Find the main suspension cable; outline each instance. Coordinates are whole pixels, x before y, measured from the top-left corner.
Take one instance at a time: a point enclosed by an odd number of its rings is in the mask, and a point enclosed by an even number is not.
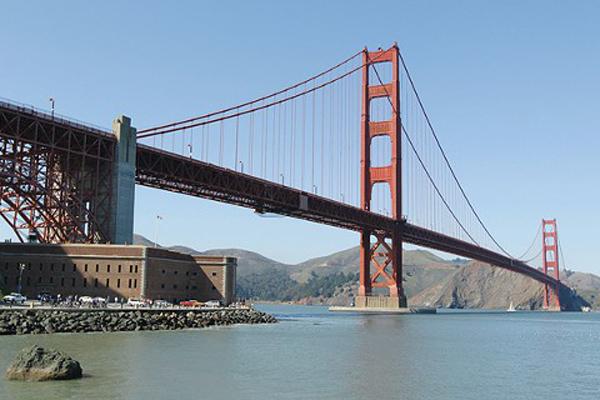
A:
[[[457,184],[459,189],[472,212],[486,233],[501,251],[511,258],[515,258],[504,249],[490,232],[487,227],[483,222],[467,195],[455,172],[443,148],[422,102],[412,78],[400,50],[398,54],[402,65],[418,103],[437,145],[450,171],[453,178]]]
[[[303,81],[273,93],[245,103],[203,115],[155,127],[145,129],[138,131],[138,139],[164,134],[213,123],[234,118],[265,109],[290,101],[330,85],[346,77],[363,68],[362,64],[349,70],[346,72],[323,83],[279,99],[271,102],[240,111],[239,109],[254,105],[264,100],[274,98],[281,94],[288,92],[309,82],[316,82],[317,79],[326,75],[355,59],[359,55],[364,51],[361,51],[325,71],[311,77]],[[384,55],[378,55],[372,59],[376,60]],[[227,114],[232,111],[238,111],[233,113]]]
[[[442,194],[436,183],[434,181],[431,175],[415,147],[412,140],[403,125],[401,125],[401,129],[404,134],[414,153],[432,185],[434,189],[450,213],[453,218],[457,223],[463,231],[475,244],[479,246],[479,244],[473,237],[466,229],[456,215]],[[375,64],[370,64],[375,72],[377,78],[380,84],[384,89],[387,98],[394,113],[397,115],[398,111],[395,107],[390,98],[390,95],[380,76]],[[365,67],[368,68],[369,64]]]
[[[539,224],[538,227],[536,234],[533,240],[530,245],[524,253],[516,259],[522,260],[529,252],[533,247],[538,239],[541,232],[541,224]]]
[[[357,57],[362,54],[362,50],[344,60],[328,69],[327,70],[312,76],[300,82],[280,90],[253,100],[245,102],[245,103],[209,113],[179,121],[137,131],[139,134],[185,124],[199,120],[208,118],[219,114],[223,114],[234,110],[237,108],[242,108],[270,98],[275,97],[317,79],[338,68],[348,63]]]

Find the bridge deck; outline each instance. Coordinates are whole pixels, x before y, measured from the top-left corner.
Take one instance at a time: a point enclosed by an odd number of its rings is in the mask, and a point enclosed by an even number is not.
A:
[[[264,180],[248,175],[146,146],[138,145],[137,168],[137,182],[142,185],[243,206],[262,212],[270,212],[357,231],[366,230],[383,232],[389,235],[396,229],[400,229],[405,242],[458,255],[488,263],[506,269],[526,275],[540,282],[556,285],[558,281],[539,270],[531,267],[519,260],[515,260],[487,249],[405,222],[398,222],[388,217],[269,181]]]

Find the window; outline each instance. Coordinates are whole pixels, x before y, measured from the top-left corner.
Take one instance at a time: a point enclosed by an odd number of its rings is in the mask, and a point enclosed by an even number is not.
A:
[[[193,276],[197,276],[197,272],[193,272]]]
[[[165,288],[165,284],[161,284],[161,289],[164,289]]]
[[[44,264],[40,263],[39,268],[40,271],[44,270],[43,269],[43,265]],[[8,269],[8,262],[6,265],[6,269]]]
[[[98,278],[95,278],[94,281],[94,287],[98,287]]]
[[[166,274],[166,270],[163,269],[162,272],[162,274]]]
[[[129,279],[128,284],[128,288],[131,289],[132,287],[132,279]]]
[[[212,272],[212,276],[217,276],[217,273],[216,272]]]
[[[133,273],[133,265],[130,265],[130,273]]]
[[[197,286],[193,285],[192,288],[192,290],[197,290]]]
[[[76,279],[74,278],[72,278],[72,287],[75,287],[76,283]]]
[[[189,290],[189,286],[187,284],[185,287],[186,290]]]
[[[64,287],[65,279],[63,276],[61,279],[61,284],[60,282],[61,287]]]
[[[106,286],[105,284],[106,288],[107,288],[111,287],[110,286],[109,278],[106,278]]]
[[[84,267],[84,271],[87,272],[88,272],[88,264],[85,264]]]
[[[38,283],[42,283],[42,277],[40,277],[42,276],[38,277]],[[5,278],[5,284],[6,282],[6,276]]]
[[[189,276],[189,271],[186,271],[186,276]]]
[[[52,275],[49,279],[49,283],[52,284],[53,284],[53,279]],[[18,278],[17,279],[18,281]]]
[[[83,287],[87,287],[87,278],[83,278]]]
[[[117,280],[117,288],[120,288],[120,281],[122,280],[118,279]]]
[[[174,284],[173,287],[173,289],[177,289],[177,284]]]
[[[110,273],[110,267],[112,266],[108,265],[107,266],[107,273]]]
[[[118,273],[121,273],[122,271],[122,265],[118,265]]]
[[[62,266],[62,272],[65,272],[66,267],[64,263]]]
[[[50,271],[53,271],[54,269],[54,265],[52,262],[50,265]]]
[[[96,264],[96,272],[99,272],[99,264]]]
[[[178,273],[177,269],[176,271],[175,269],[174,274],[177,275]]]
[[[137,288],[137,279],[134,279],[134,288]]]
[[[73,272],[76,272],[77,268],[76,264],[73,264]],[[65,269],[65,264],[63,264],[63,272]]]
[[[138,271],[138,265],[135,265],[135,272],[137,275]]]

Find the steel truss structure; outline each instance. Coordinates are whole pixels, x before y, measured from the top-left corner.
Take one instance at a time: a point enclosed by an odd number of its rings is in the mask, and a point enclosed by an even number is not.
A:
[[[107,133],[31,109],[0,102],[0,215],[12,228],[21,242],[28,240],[38,240],[45,243],[63,243],[67,242],[90,243],[103,243],[109,241],[111,217],[110,207],[112,186],[112,170],[115,147],[115,138]]]

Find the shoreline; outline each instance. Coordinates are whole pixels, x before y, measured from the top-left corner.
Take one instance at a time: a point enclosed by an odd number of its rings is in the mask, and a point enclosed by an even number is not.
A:
[[[130,309],[126,310],[118,309],[19,309],[13,308],[0,310],[0,335],[29,335],[63,333],[116,332],[181,330],[185,329],[204,328],[215,326],[226,326],[240,324],[266,324],[278,322],[274,317],[266,313],[251,308],[237,309]]]

